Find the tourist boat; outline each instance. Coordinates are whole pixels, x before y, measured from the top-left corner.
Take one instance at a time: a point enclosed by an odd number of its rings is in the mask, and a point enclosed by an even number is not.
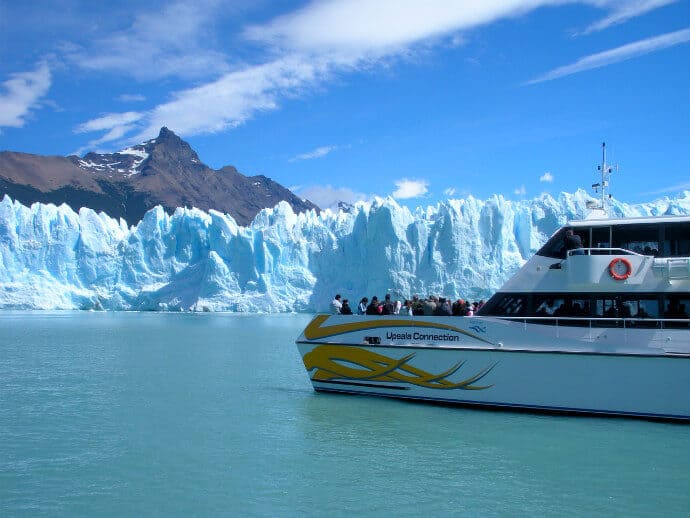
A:
[[[315,391],[354,393],[457,404],[546,411],[633,416],[658,419],[690,420],[690,268],[690,216],[610,219],[604,216],[609,169],[604,149],[599,188],[603,196],[592,217],[562,226],[531,259],[472,317],[370,316],[316,315],[296,341]],[[582,239],[582,248],[566,250],[563,239],[569,228]]]

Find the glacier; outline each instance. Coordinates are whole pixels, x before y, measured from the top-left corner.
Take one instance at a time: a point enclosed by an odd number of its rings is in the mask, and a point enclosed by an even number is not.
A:
[[[361,297],[391,293],[394,298],[434,295],[475,300],[486,299],[526,262],[561,224],[585,217],[590,196],[581,190],[553,197],[545,194],[530,200],[511,201],[497,195],[483,201],[470,196],[412,210],[389,198],[358,203],[346,211],[312,211],[296,214],[286,202],[260,212],[249,226],[241,227],[228,214],[180,207],[170,216],[160,206],[150,210],[136,226],[128,227],[126,223],[84,207],[76,212],[66,205],[34,204],[29,208],[5,196],[0,203],[0,309],[47,309],[264,312],[324,312],[336,292],[356,304]],[[675,197],[634,205],[611,199],[611,212],[614,217],[690,214],[690,190]]]

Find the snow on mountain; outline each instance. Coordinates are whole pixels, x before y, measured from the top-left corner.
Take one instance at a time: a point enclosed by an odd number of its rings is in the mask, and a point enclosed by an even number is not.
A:
[[[295,214],[286,201],[260,212],[249,226],[241,227],[226,213],[178,208],[171,217],[160,206],[149,211],[138,225],[129,228],[125,222],[85,208],[76,213],[66,205],[34,204],[29,208],[5,196],[0,203],[0,308],[45,309],[177,310],[255,312],[325,311],[335,292],[355,303],[363,296],[391,294],[397,298],[432,294],[478,300],[494,292],[567,220],[584,218],[589,197],[583,190],[572,194],[563,193],[556,199],[548,195],[526,201],[511,201],[497,195],[485,201],[469,197],[411,211],[389,198],[357,203],[349,211]],[[613,200],[612,212],[616,216],[690,214],[690,191],[681,196],[633,206]]]
[[[135,146],[126,148],[115,153],[109,154],[88,153],[83,159],[76,157],[72,157],[77,165],[88,172],[94,172],[112,175],[123,175],[127,177],[140,173],[142,164],[149,156],[147,149],[155,143],[155,139]]]

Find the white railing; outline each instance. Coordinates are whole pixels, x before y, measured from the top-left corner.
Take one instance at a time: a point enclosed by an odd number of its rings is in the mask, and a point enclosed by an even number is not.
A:
[[[627,249],[617,248],[579,248],[575,249],[567,250],[567,256],[569,257],[575,255],[633,255],[642,257],[646,257],[645,255]]]
[[[641,330],[686,329],[690,328],[690,318],[665,318],[607,317],[555,317],[551,316],[541,317],[514,317],[494,316],[501,319],[522,322],[524,331],[528,329],[528,324],[542,324],[554,327],[556,339],[560,337],[559,329],[567,327],[570,331],[574,328],[589,329],[590,335],[588,339],[592,341],[598,338],[592,334],[593,330],[615,329],[630,330]]]
[[[656,269],[663,269],[668,279],[682,279],[690,277],[690,258],[684,257],[679,257],[677,258],[671,258],[655,259],[653,266]]]
[[[567,257],[584,255],[589,256],[600,256],[623,255],[637,256],[643,258],[653,258],[653,262],[652,267],[657,270],[661,270],[667,279],[683,279],[690,278],[690,257],[664,257],[660,258],[653,255],[643,254],[626,249],[620,248],[579,248],[567,251]]]

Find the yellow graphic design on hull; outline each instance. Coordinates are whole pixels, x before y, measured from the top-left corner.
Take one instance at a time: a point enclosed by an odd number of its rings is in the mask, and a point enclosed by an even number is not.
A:
[[[477,335],[457,327],[451,325],[434,322],[400,319],[373,318],[364,320],[357,322],[353,322],[323,326],[323,324],[329,317],[329,315],[317,315],[310,323],[304,331],[305,337],[309,340],[314,340],[355,331],[367,330],[386,327],[393,328],[415,327],[416,328],[429,328],[453,331],[488,344],[493,344],[489,341]]]
[[[447,379],[461,368],[465,362],[459,362],[444,372],[437,374],[433,374],[409,365],[415,354],[411,353],[399,359],[391,358],[363,348],[321,345],[304,355],[303,360],[308,373],[316,369],[312,377],[312,381],[326,381],[340,379],[348,380],[371,381],[401,382],[428,388],[443,389],[481,390],[489,388],[494,385],[473,385],[484,377],[496,366],[497,362],[474,375],[458,382],[452,382]]]

